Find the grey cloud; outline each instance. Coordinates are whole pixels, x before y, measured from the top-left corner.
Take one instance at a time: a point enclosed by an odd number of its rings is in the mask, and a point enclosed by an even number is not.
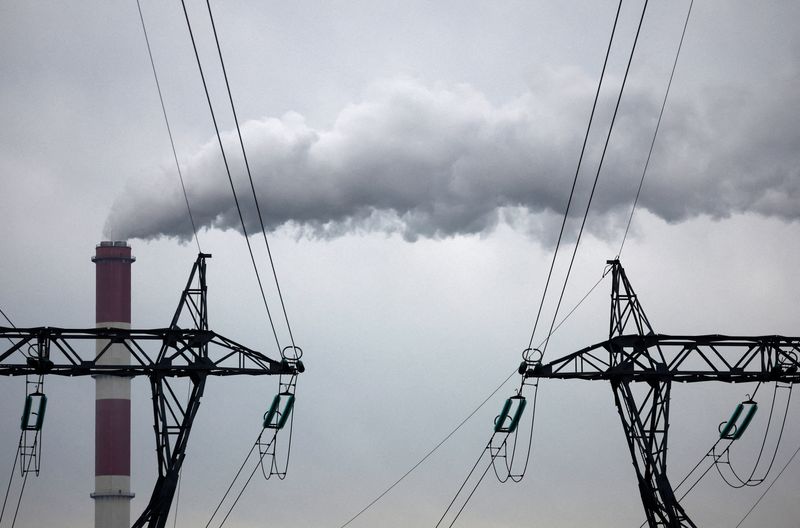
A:
[[[548,73],[536,89],[500,106],[467,85],[427,85],[412,79],[391,79],[369,87],[362,101],[343,108],[329,129],[312,127],[297,113],[243,123],[243,133],[265,223],[271,231],[285,225],[311,237],[333,237],[354,231],[397,232],[409,240],[488,232],[501,220],[528,230],[539,238],[553,222],[544,218],[563,212],[593,94],[593,81],[574,69]],[[785,82],[785,92],[767,100],[743,91],[710,92],[692,102],[676,99],[669,104],[640,205],[667,221],[676,222],[700,215],[719,217],[746,210],[794,221],[800,214],[800,138],[785,101],[800,103],[798,92]],[[660,96],[645,86],[632,86],[626,93],[593,207],[595,231],[601,236],[615,231],[631,204],[660,105]],[[174,169],[164,168],[159,174],[132,182],[114,205],[106,223],[106,235],[121,238],[189,237],[191,232]],[[239,229],[239,222],[216,142],[211,140],[191,156],[182,167],[197,224],[205,228]],[[257,228],[257,220],[234,132],[223,135],[249,231]],[[576,200],[575,214],[582,212],[602,145],[602,126],[595,128]],[[614,103],[608,95],[600,104],[607,109]],[[600,112],[598,124],[608,121],[608,111]]]

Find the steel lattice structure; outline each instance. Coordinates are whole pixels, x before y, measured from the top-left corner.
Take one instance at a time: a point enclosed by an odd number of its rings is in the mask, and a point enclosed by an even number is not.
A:
[[[522,363],[519,371],[527,378],[548,378],[610,381],[635,469],[644,510],[650,527],[696,527],[676,498],[667,475],[667,452],[671,387],[673,382],[773,382],[800,383],[800,337],[769,336],[683,335],[662,335],[654,332],[619,261],[613,260],[608,262],[612,269],[612,291],[609,339],[545,364]],[[644,395],[633,394],[632,383],[646,383]],[[636,334],[624,334],[628,327],[635,327]]]
[[[131,329],[109,328],[73,329],[47,327],[25,328],[0,327],[0,338],[8,338],[14,345],[0,350],[0,375],[12,376],[29,375],[91,376],[102,375],[130,377],[146,375],[151,384],[158,467],[158,476],[147,507],[132,527],[164,527],[176,489],[189,435],[208,376],[263,375],[279,375],[291,377],[285,385],[294,388],[294,378],[305,369],[296,351],[284,352],[278,361],[209,330],[207,313],[206,259],[212,255],[200,253],[192,268],[188,281],[169,327],[153,329]],[[131,353],[131,363],[124,365],[97,364],[113,344],[121,344]],[[170,385],[169,378],[187,378],[191,384],[190,396],[184,404]],[[96,353],[86,354],[80,351],[79,344],[87,341],[104,343]],[[158,353],[148,353],[145,349],[156,345]],[[188,328],[180,327],[183,320],[192,322]]]

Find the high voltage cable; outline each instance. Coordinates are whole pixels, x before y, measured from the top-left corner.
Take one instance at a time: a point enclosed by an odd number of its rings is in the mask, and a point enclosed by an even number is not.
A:
[[[194,53],[200,74],[205,94],[225,168],[244,236],[261,295],[267,314],[269,323],[273,333],[279,353],[283,351],[280,342],[267,301],[260,275],[257,267],[237,195],[231,174],[229,165],[222,141],[221,136],[202,67],[196,43],[187,10],[185,0],[180,0],[183,10],[188,30],[190,35]]]
[[[242,488],[237,495],[218,528],[220,528],[224,525],[258,469],[263,464],[263,459],[268,453],[269,447],[272,443],[277,442],[277,437],[278,431],[276,430],[273,434],[272,438],[263,452],[260,451],[258,460],[255,466],[251,472]],[[262,428],[261,432],[245,457],[241,465],[222,498],[215,509],[205,527],[208,528],[238,479],[256,447],[258,446],[262,435],[266,428]]]
[[[252,453],[255,449],[257,445],[257,440],[252,446],[246,456],[244,460],[226,491],[222,498],[213,512],[208,522],[205,526],[205,528],[209,527],[214,517],[217,513],[230,492],[239,476],[244,468]]]
[[[269,446],[263,450],[265,451],[260,454],[258,461],[244,484],[228,510],[218,528],[222,528],[225,523],[233,511],[256,472],[263,462],[263,458],[268,454]],[[277,442],[277,432],[276,430],[270,443]]]
[[[18,452],[14,455],[14,461],[10,475],[9,480],[2,507],[0,510],[0,522],[2,521],[9,496],[14,474],[16,468]],[[0,314],[7,322],[12,328],[17,328],[14,324],[2,309],[0,307]],[[12,345],[16,344],[12,340],[7,338]],[[21,443],[21,437],[20,440]]]
[[[22,484],[14,515],[12,522],[11,528],[14,528],[17,519],[21,504],[26,484],[29,476],[31,463],[32,463],[35,457],[31,456],[28,461],[27,467],[25,469],[25,473]]]
[[[559,297],[551,324],[550,330],[544,344],[543,353],[545,352],[549,343],[549,337],[552,333],[552,328],[555,323],[560,306],[570,277],[574,262],[588,216],[595,192],[607,151],[611,136],[622,98],[640,33],[649,0],[645,0],[637,28],[636,34],[631,49],[622,83],[619,92],[603,149],[582,221],[565,279]]]
[[[187,209],[199,254],[202,253],[196,226],[191,208],[189,202],[179,161],[177,155],[173,137],[164,102],[161,88],[157,73],[146,27],[140,3],[140,0],[136,0],[139,15],[152,70],[159,97],[160,104],[165,122],[175,163]]]
[[[529,349],[532,345],[549,286],[555,263],[567,220],[578,178],[585,152],[591,127],[592,125],[607,65],[618,22],[622,4],[622,0],[620,0],[617,9],[611,34],[605,56],[602,69],[584,138],[575,174],[564,214],[557,241],[544,289],[531,334],[528,346]]]
[[[792,455],[773,481],[756,501],[750,509],[746,513],[743,517],[735,527],[735,528],[739,528],[744,522],[747,518],[771,489],[792,462],[797,455],[800,451],[800,447],[799,445]]]
[[[409,475],[421,465],[462,427],[468,421],[512,378],[517,373],[516,369],[504,380],[474,409],[449,433],[437,444],[422,457],[418,462],[355,515],[346,522],[338,527],[344,528],[355,520],[381,499]]]
[[[1,307],[0,309],[0,313],[3,317],[9,324],[12,328],[16,328],[16,326],[14,324],[2,309]]]
[[[413,466],[404,474],[356,514],[337,528],[344,528],[354,521],[369,509],[386,495],[403,480],[419,467],[435,452],[445,443],[485,405],[517,372],[516,368],[503,382],[499,385],[449,433],[435,446],[430,450]],[[577,304],[570,310],[553,330],[554,334],[566,321],[584,302],[603,280],[607,276],[604,274],[587,292]],[[544,341],[538,345],[541,346]]]
[[[2,309],[1,307],[0,309],[0,313],[12,328],[17,328],[14,324]],[[6,340],[13,345],[15,344],[11,339],[7,337]]]
[[[654,148],[657,137],[676,69],[677,63],[681,52],[693,5],[693,0],[691,0],[684,23],[683,28],[667,86],[662,103],[652,140],[649,149],[647,157],[631,211],[617,256],[621,254],[627,237],[638,202]]]
[[[206,3],[222,70],[229,100],[246,169],[260,224],[261,230],[265,244],[274,280],[290,338],[293,348],[295,347],[294,339],[282,294],[276,270],[264,224],[263,218],[259,204],[249,163],[245,148],[229,82],[225,65],[222,54],[214,19],[210,4],[210,0],[206,0]]]
[[[434,528],[438,528],[457,499],[459,495],[464,488],[482,459],[486,448],[484,448],[462,484],[456,493]],[[490,456],[490,461],[486,469],[470,493],[468,497],[458,512],[449,526],[451,527],[455,522],[475,492],[477,488],[492,466],[494,460],[494,456]]]
[[[756,486],[763,482],[772,470],[780,445],[782,441],[791,401],[792,391],[792,385],[788,385],[789,394],[787,398],[784,414],[773,454],[770,462],[766,469],[762,478],[753,478],[763,455],[769,433],[770,426],[772,422],[777,397],[778,389],[787,387],[781,387],[776,383],[773,394],[772,402],[763,440],[755,463],[753,469],[746,480],[741,479],[734,469],[728,457],[728,465],[731,472],[739,483],[738,485],[729,483],[717,465],[718,472],[727,485],[735,489],[739,489],[747,486],[751,487]]]
[[[620,87],[619,92],[601,156],[579,232],[576,241],[567,272],[552,319],[549,330],[545,339],[542,351],[543,356],[553,332],[554,326],[558,317],[558,313],[570,276],[581,238],[583,232],[604,161],[611,135],[616,119],[633,58],[640,34],[648,3],[648,0],[645,0],[633,43],[631,49],[622,83]],[[477,482],[457,513],[450,525],[452,527],[471,499],[487,473],[489,468],[493,466],[495,455],[490,451],[490,461],[489,465]],[[458,496],[461,492],[477,466],[477,462],[459,490],[456,494],[437,525],[437,528],[452,506]],[[612,44],[614,33],[612,33],[607,54],[606,61]],[[617,12],[617,18],[621,8],[622,0],[620,0]],[[530,341],[531,345],[533,341],[533,335]],[[605,65],[602,73],[605,74]],[[505,445],[507,438],[502,442]],[[615,18],[615,29],[617,19]],[[566,223],[566,213],[564,220]],[[583,149],[581,155],[583,157]],[[553,261],[555,261],[555,254]]]
[[[0,509],[0,522],[2,522],[4,515],[7,503],[9,497],[14,474],[16,467],[18,456],[18,451],[14,456],[14,461],[10,475],[7,488],[2,506],[2,509]]]

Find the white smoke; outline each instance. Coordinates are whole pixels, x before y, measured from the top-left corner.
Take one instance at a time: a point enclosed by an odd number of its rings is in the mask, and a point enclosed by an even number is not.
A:
[[[549,73],[539,87],[499,106],[469,85],[427,85],[413,79],[395,79],[371,85],[362,101],[344,107],[328,130],[312,127],[297,112],[243,123],[242,130],[264,220],[269,230],[288,225],[309,236],[331,237],[354,231],[399,232],[407,239],[487,232],[501,220],[528,230],[536,236],[544,236],[550,218],[563,214],[593,96],[594,82],[574,69]],[[640,205],[672,223],[701,214],[719,217],[746,210],[793,220],[800,217],[800,135],[790,112],[741,93],[721,98],[713,94],[706,101],[670,101]],[[662,96],[632,85],[627,89],[593,207],[597,231],[627,215],[647,152]],[[174,168],[132,183],[114,205],[105,225],[118,238],[190,237],[192,232]],[[196,151],[183,166],[189,199],[199,228],[239,229],[239,221],[215,138]],[[592,136],[573,211],[582,214],[613,100],[602,97],[597,127]],[[235,132],[223,135],[248,229],[252,232],[258,223]],[[774,100],[800,102],[800,95],[791,91]]]

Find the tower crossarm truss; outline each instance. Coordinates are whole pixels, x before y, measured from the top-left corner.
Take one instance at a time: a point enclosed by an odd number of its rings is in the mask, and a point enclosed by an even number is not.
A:
[[[82,329],[70,329],[50,327],[12,328],[0,326],[0,375],[46,374],[68,376],[112,375],[122,376],[159,375],[170,377],[186,377],[199,373],[218,376],[291,374],[293,369],[259,352],[209,330],[170,328],[144,329],[100,328]],[[123,365],[97,364],[112,344],[121,344],[131,353],[131,362]],[[99,339],[105,346],[96,354],[93,345]],[[155,353],[146,349],[158,347]]]
[[[647,335],[621,335],[593,345],[548,363],[526,370],[526,377],[642,382],[659,381],[699,382],[708,381],[739,382],[778,381],[792,383],[800,382],[800,337],[703,335],[696,336],[651,334]]]

